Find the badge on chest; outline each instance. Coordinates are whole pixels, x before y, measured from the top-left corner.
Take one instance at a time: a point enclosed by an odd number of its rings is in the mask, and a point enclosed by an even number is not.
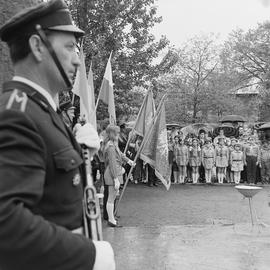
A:
[[[81,181],[81,177],[79,173],[75,174],[72,180],[72,182],[73,186],[78,186],[79,185]]]

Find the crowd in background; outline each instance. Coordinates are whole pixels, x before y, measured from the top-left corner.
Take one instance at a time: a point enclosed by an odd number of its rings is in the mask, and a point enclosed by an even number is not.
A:
[[[239,184],[241,182],[246,182],[250,184],[255,184],[260,183],[265,184],[269,183],[270,175],[270,146],[268,140],[259,138],[256,129],[239,127],[239,133],[237,137],[225,137],[222,127],[217,136],[211,136],[211,134],[201,129],[198,136],[191,134],[184,135],[180,130],[174,129],[168,133],[169,154],[169,158],[172,170],[172,182],[176,184],[193,183],[206,183],[210,184],[216,182],[220,184],[227,183]]]
[[[193,183],[191,184],[204,183],[208,184],[217,183],[221,184],[226,183],[238,184],[245,182],[251,184],[255,184],[259,183],[266,184],[270,183],[270,143],[265,139],[259,138],[256,129],[239,127],[239,133],[237,137],[226,137],[223,128],[219,129],[219,134],[215,136],[209,132],[201,129],[196,136],[194,133],[183,134],[181,130],[175,129],[168,131],[168,139],[169,161],[171,169],[171,180],[172,184],[180,184]],[[134,184],[143,183],[152,186],[158,186],[158,181],[155,176],[153,169],[139,158],[136,163],[136,167],[134,168],[131,180]],[[142,137],[136,136],[128,148],[127,155],[130,159],[134,159],[142,141]],[[95,180],[97,174],[104,171],[104,163],[102,159],[101,149],[93,161],[93,173]],[[122,152],[124,151],[128,137],[128,132],[124,124],[122,124],[119,140],[119,147]],[[126,173],[130,169],[129,165],[125,165]],[[101,144],[103,143],[101,135]]]
[[[171,169],[171,180],[173,184],[198,183],[217,183],[221,184],[226,183],[231,183],[238,184],[241,182],[246,182],[250,184],[255,184],[260,183],[265,184],[270,183],[270,147],[269,138],[262,137],[255,129],[246,125],[237,127],[237,133],[234,137],[225,135],[222,128],[219,129],[219,134],[213,135],[213,133],[203,129],[199,130],[196,136],[195,132],[184,134],[180,129],[174,128],[168,131],[168,139],[169,161]],[[153,169],[139,158],[137,161],[130,180],[136,184],[143,183],[149,186],[157,186],[158,182]],[[93,174],[94,180],[102,178],[105,170],[104,165],[103,149],[106,125],[99,130],[101,147],[99,151],[94,157],[92,164]],[[127,149],[126,154],[133,161],[142,141],[142,137],[136,135]],[[118,142],[120,151],[124,153],[130,130],[129,131],[123,122],[120,126],[120,133]],[[126,172],[129,172],[130,166],[126,163],[125,168]]]

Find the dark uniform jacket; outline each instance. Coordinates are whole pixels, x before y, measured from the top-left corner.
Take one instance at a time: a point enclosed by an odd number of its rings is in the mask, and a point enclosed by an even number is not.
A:
[[[80,149],[71,133],[60,117],[53,109],[45,98],[34,89],[21,82],[12,81],[4,84],[3,91],[0,100],[0,229],[0,269],[24,270],[88,270],[92,269],[95,259],[95,248],[93,243],[83,236],[71,233],[70,231],[82,226],[82,204],[83,188],[80,167],[83,161],[80,155]]]

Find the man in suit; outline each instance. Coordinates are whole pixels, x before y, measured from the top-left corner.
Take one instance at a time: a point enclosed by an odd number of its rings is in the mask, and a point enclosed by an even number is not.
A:
[[[202,129],[201,131],[200,129],[199,136],[199,144],[201,149],[203,148],[206,142],[206,132]],[[201,181],[205,181],[205,169],[203,165],[201,164],[199,168],[199,172],[200,178]]]
[[[69,11],[63,0],[53,0],[25,10],[16,15],[0,28],[0,39],[8,44],[15,73],[13,80],[5,83],[2,89],[3,93],[0,99],[0,204],[0,270],[7,270],[37,270],[86,270],[115,269],[113,252],[109,243],[101,241],[92,241],[83,236],[83,215],[82,202],[84,175],[82,169],[83,160],[80,147],[71,132],[57,112],[57,105],[55,101],[59,90],[64,90],[69,85],[80,62],[75,50],[77,38],[84,32],[73,25]],[[99,145],[99,140],[96,132],[87,125],[77,132],[77,140],[90,148],[97,149]],[[59,61],[57,66],[53,51]],[[38,32],[41,28],[45,32]]]

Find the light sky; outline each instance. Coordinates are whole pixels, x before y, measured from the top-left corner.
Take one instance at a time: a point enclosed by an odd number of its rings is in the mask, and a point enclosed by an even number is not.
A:
[[[234,29],[241,28],[245,30],[256,27],[257,23],[270,20],[270,0],[156,0],[156,5],[158,8],[158,15],[163,16],[163,21],[154,27],[152,33],[158,38],[163,34],[170,40],[171,44],[180,47],[183,42],[196,35],[205,34],[212,32],[220,35],[220,41],[225,40],[228,34]]]

